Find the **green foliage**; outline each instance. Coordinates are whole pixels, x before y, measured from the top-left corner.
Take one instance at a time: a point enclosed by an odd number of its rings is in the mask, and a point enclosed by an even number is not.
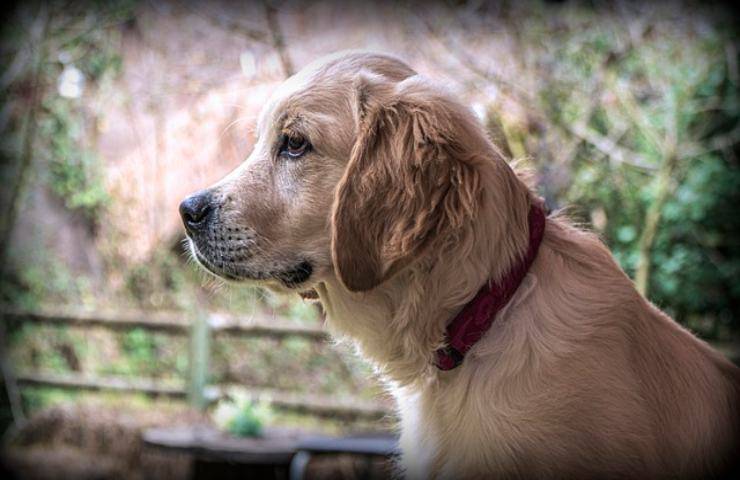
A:
[[[132,18],[135,1],[118,1],[92,10],[79,6],[64,6],[56,2],[42,9],[50,16],[44,30],[43,47],[35,45],[43,54],[38,80],[41,106],[35,113],[35,121],[38,125],[33,138],[34,163],[36,167],[44,163],[49,166],[47,179],[50,189],[62,198],[69,209],[83,212],[94,224],[101,209],[110,201],[102,181],[102,172],[99,158],[95,155],[98,115],[94,109],[85,108],[79,98],[91,98],[121,72],[122,60],[119,53],[118,32],[110,27]],[[80,73],[80,91],[71,98],[62,97],[57,90],[65,72]],[[16,103],[25,108],[27,89],[15,87],[2,94],[3,103]],[[3,32],[4,38],[22,50],[29,39],[10,28]],[[30,82],[31,63],[25,67],[28,72],[18,76],[17,83]],[[10,157],[20,157],[20,151],[8,151]],[[10,59],[2,57],[1,61],[6,64]]]
[[[128,355],[130,361],[139,372],[146,372],[150,373],[156,366],[157,352],[158,348],[154,336],[146,330],[141,328],[136,328],[123,335],[122,342],[123,351]]]
[[[53,405],[75,401],[79,396],[77,393],[67,390],[57,388],[35,387],[27,387],[22,390],[21,395],[23,406],[25,412],[36,412]]]
[[[154,252],[150,261],[131,266],[125,275],[125,283],[126,291],[141,308],[185,308],[188,303],[187,297],[192,294],[192,290],[197,284],[197,279],[190,280],[188,276],[190,273],[185,269],[174,253],[165,249]]]
[[[700,332],[712,338],[740,330],[740,290],[736,280],[740,272],[739,221],[732,208],[740,199],[740,173],[733,150],[738,145],[738,84],[728,69],[737,64],[737,50],[727,48],[735,34],[718,20],[708,24],[703,16],[676,19],[671,12],[655,8],[642,31],[625,29],[622,23],[597,19],[581,8],[564,9],[559,20],[524,26],[525,42],[536,46],[540,82],[537,92],[539,106],[559,130],[542,133],[553,138],[546,145],[566,145],[574,140],[570,127],[580,123],[589,131],[614,143],[624,153],[622,162],[592,142],[576,137],[576,149],[568,165],[570,181],[549,197],[558,203],[577,206],[575,210],[586,221],[596,210],[607,219],[600,232],[627,273],[634,276],[641,264],[640,249],[645,241],[646,215],[650,206],[661,201],[661,188],[667,193],[660,207],[660,217],[653,241],[646,245],[649,255],[648,296],[684,323],[696,318],[709,318],[713,327]],[[532,155],[547,168],[552,152],[540,150]],[[669,171],[668,185],[661,184],[659,171]],[[532,138],[529,149],[536,152],[539,140]]]
[[[57,373],[67,373],[73,371],[80,371],[82,367],[81,359],[87,354],[84,336],[81,332],[72,329],[30,324],[22,324],[16,328],[10,329],[9,355],[15,365],[23,365],[23,368],[38,371],[47,371]]]
[[[97,219],[99,212],[111,201],[104,186],[101,165],[90,139],[96,136],[97,118],[91,117],[89,112],[84,111],[75,99],[63,98],[54,91],[48,90],[42,104],[43,109],[39,119],[39,134],[37,138],[37,152],[43,152],[49,165],[49,184],[52,190],[62,198],[69,209],[83,211],[93,222]],[[95,90],[119,74],[123,64],[110,31],[100,26],[90,26],[84,35],[69,35],[52,31],[49,41],[51,50],[60,59],[59,63],[49,63],[44,71],[50,85],[56,85],[65,68],[76,68],[81,72],[86,90]],[[107,17],[104,11],[94,14],[102,17],[96,20],[103,20]]]
[[[185,378],[188,370],[188,365],[187,337],[173,337],[166,334],[152,332],[142,328],[137,328],[126,332],[113,334],[113,339],[109,339],[105,349],[87,357],[91,369],[95,370],[97,374],[131,377],[139,377],[156,378],[162,381],[172,381]]]
[[[263,429],[263,421],[259,411],[254,402],[245,402],[241,407],[236,415],[231,421],[228,426],[228,431],[234,435],[244,437],[252,437],[261,436]]]
[[[720,328],[737,328],[735,315],[740,311],[740,286],[737,281],[740,276],[740,238],[737,234],[740,230],[740,216],[735,214],[733,206],[740,204],[740,169],[728,165],[725,160],[714,155],[708,155],[696,160],[672,198],[666,204],[663,211],[663,225],[656,239],[653,254],[654,274],[650,285],[654,298],[660,305],[669,305],[681,319],[686,319],[691,316],[708,315],[715,317],[721,324]],[[709,336],[718,332],[706,332]]]
[[[118,332],[103,328],[97,329],[52,326],[41,324],[12,322],[8,327],[8,356],[19,371],[66,373],[76,372],[90,376],[104,375],[156,378],[160,381],[177,383],[186,376],[188,365],[187,338],[137,329],[124,332]]]
[[[262,435],[265,426],[274,422],[275,414],[268,399],[255,400],[241,391],[231,392],[229,399],[221,400],[212,414],[215,423],[233,435],[241,437],[256,437]]]
[[[52,190],[62,198],[69,209],[83,211],[92,220],[96,219],[100,210],[108,204],[110,199],[103,183],[102,174],[97,156],[89,150],[80,147],[82,134],[80,122],[76,119],[68,100],[57,98],[47,100],[44,104],[45,115],[40,120],[39,131],[41,138],[45,139],[47,157],[49,164],[49,184]]]
[[[0,302],[31,310],[50,304],[57,303],[65,304],[75,300],[83,304],[85,299],[90,295],[90,285],[87,277],[76,277],[66,265],[57,259],[46,255],[42,248],[34,246],[37,250],[35,262],[24,266],[24,268],[9,272],[0,279]]]

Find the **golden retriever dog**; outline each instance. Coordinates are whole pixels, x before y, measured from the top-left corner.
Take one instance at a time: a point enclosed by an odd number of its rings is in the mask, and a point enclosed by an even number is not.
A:
[[[639,294],[602,242],[594,235],[577,228],[560,215],[545,216],[540,200],[485,132],[469,108],[398,59],[381,53],[343,52],[310,64],[279,87],[259,115],[254,151],[243,164],[217,184],[184,200],[180,208],[194,258],[213,275],[236,282],[253,282],[282,293],[315,292],[326,313],[328,328],[337,336],[350,339],[365,358],[374,364],[397,400],[401,426],[401,468],[406,479],[523,478],[701,478],[728,474],[738,450],[739,369],[668,317]]]

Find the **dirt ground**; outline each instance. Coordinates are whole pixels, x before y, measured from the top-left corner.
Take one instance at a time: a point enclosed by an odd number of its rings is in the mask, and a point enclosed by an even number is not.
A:
[[[110,408],[90,405],[66,405],[53,407],[37,413],[23,427],[9,435],[3,449],[3,459],[5,466],[16,478],[33,479],[134,479],[165,478],[180,479],[189,477],[192,460],[188,455],[177,456],[151,451],[142,444],[141,433],[145,428],[175,424],[199,423],[208,421],[198,413],[183,408],[170,411]]]
[[[55,406],[37,413],[21,428],[6,435],[2,450],[2,464],[0,468],[0,478],[13,478],[33,480],[71,479],[84,480],[111,479],[115,480],[182,479],[195,478],[197,471],[193,456],[187,454],[164,453],[144,444],[140,435],[146,428],[166,426],[204,424],[210,422],[204,415],[180,406],[169,410],[158,409],[121,408],[99,405],[78,405]],[[380,459],[369,460],[348,455],[329,455],[312,458],[306,473],[308,478],[321,480],[366,478],[375,479],[391,478],[394,470],[393,461]],[[232,472],[226,476],[231,479],[237,472],[247,472],[229,467],[223,472]],[[234,478],[251,478],[248,474]],[[272,478],[283,478],[284,472]]]

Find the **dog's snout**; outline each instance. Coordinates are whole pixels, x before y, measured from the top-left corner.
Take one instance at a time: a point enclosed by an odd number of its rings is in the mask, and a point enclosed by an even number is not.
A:
[[[206,190],[192,195],[183,200],[179,207],[180,214],[185,227],[188,232],[193,233],[206,225],[208,219],[213,209],[211,196]]]

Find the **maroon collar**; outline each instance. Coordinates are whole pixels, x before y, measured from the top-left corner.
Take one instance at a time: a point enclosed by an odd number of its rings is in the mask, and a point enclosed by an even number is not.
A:
[[[491,281],[484,285],[476,295],[458,314],[446,328],[446,347],[437,350],[435,364],[441,370],[450,370],[461,364],[465,355],[484,335],[490,327],[497,313],[510,301],[535,259],[544,234],[546,218],[544,210],[539,204],[533,203],[530,209],[528,217],[529,231],[529,242],[527,250],[522,258],[512,266],[508,273],[498,283]]]

